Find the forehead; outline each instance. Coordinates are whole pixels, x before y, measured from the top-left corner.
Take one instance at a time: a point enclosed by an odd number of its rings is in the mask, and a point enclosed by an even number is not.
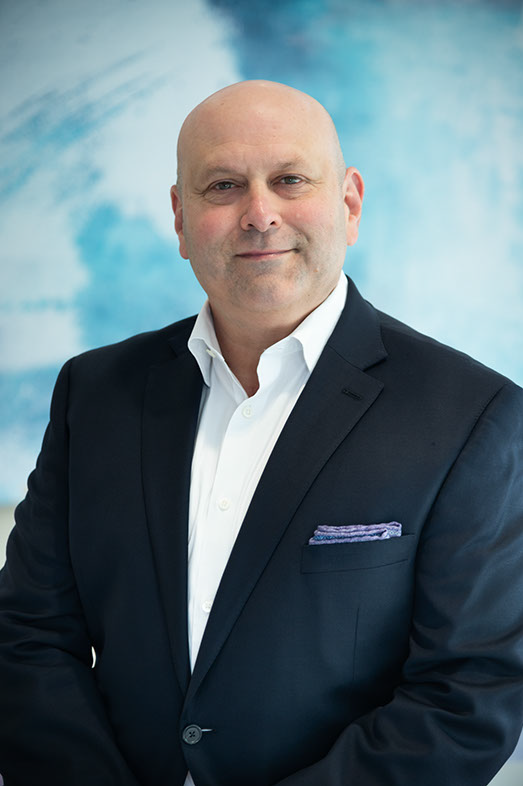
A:
[[[279,168],[284,164],[326,166],[333,157],[332,132],[322,117],[314,117],[314,113],[299,104],[278,107],[265,105],[245,107],[224,105],[200,114],[181,140],[180,151],[180,162],[186,174],[197,176],[210,171],[218,171],[222,168],[263,169]]]
[[[220,177],[235,174],[246,176],[265,174],[287,171],[313,172],[318,173],[318,169],[324,169],[327,165],[325,157],[316,155],[310,151],[300,149],[300,145],[264,144],[257,146],[236,144],[220,145],[206,151],[190,160],[184,170],[191,178],[195,179]]]

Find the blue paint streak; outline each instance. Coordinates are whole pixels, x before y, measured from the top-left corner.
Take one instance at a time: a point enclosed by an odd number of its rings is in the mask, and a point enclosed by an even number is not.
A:
[[[76,237],[81,259],[89,273],[89,284],[79,295],[75,303],[87,346],[96,346],[114,342],[136,333],[157,328],[197,311],[203,302],[204,295],[187,262],[181,259],[175,251],[175,239],[171,244],[159,237],[147,219],[141,217],[129,218],[122,215],[116,206],[110,204],[97,207]]]
[[[165,82],[163,77],[141,77],[123,80],[118,86],[102,93],[102,97],[94,100],[87,97],[92,93],[100,95],[99,82],[113,72],[117,72],[140,58],[134,55],[115,64],[110,68],[79,83],[74,89],[49,91],[24,102],[6,117],[4,122],[11,130],[0,137],[0,143],[10,154],[4,156],[7,163],[0,167],[0,201],[7,199],[21,189],[40,168],[91,135],[137,100],[155,90]],[[98,174],[93,172],[86,174],[94,179]]]

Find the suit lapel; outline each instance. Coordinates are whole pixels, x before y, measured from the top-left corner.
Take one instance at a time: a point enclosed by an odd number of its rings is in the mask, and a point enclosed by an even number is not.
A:
[[[186,328],[171,340],[174,351],[172,358],[163,364],[150,368],[143,409],[143,441],[142,466],[145,502],[150,537],[174,664],[181,690],[184,695],[190,676],[187,629],[187,529],[191,462],[202,387],[201,375],[192,355],[187,351],[186,342],[188,333]]]
[[[362,370],[387,357],[381,339],[377,314],[359,295],[350,281],[350,286],[345,309],[314,370],[287,422],[275,446],[253,497],[220,584],[207,625],[189,687],[187,701],[195,693],[227,638],[254,587],[308,489],[329,458],[376,399],[383,387],[382,383]]]

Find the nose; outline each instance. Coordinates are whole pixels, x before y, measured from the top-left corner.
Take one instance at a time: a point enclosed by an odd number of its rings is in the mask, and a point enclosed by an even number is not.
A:
[[[250,189],[245,196],[245,200],[244,211],[240,220],[240,225],[242,229],[247,231],[254,229],[261,232],[280,227],[282,222],[282,219],[278,209],[278,198],[276,194],[271,193],[269,189],[265,188]]]

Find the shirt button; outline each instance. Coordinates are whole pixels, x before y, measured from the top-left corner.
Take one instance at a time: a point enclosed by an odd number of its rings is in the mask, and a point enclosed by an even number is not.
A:
[[[229,509],[230,505],[230,500],[226,498],[223,498],[219,501],[218,506],[220,510],[225,511]]]
[[[243,408],[242,413],[245,418],[249,418],[251,417],[253,413],[251,405],[247,405]]]
[[[216,352],[215,352],[211,349],[207,348],[206,351],[211,358],[215,358],[216,356]]]
[[[203,611],[209,613],[211,610],[213,603],[211,600],[207,600],[202,603],[202,607]]]
[[[193,745],[197,743],[201,740],[202,736],[202,730],[199,726],[195,724],[191,724],[184,729],[182,733],[182,739],[186,744]]]

